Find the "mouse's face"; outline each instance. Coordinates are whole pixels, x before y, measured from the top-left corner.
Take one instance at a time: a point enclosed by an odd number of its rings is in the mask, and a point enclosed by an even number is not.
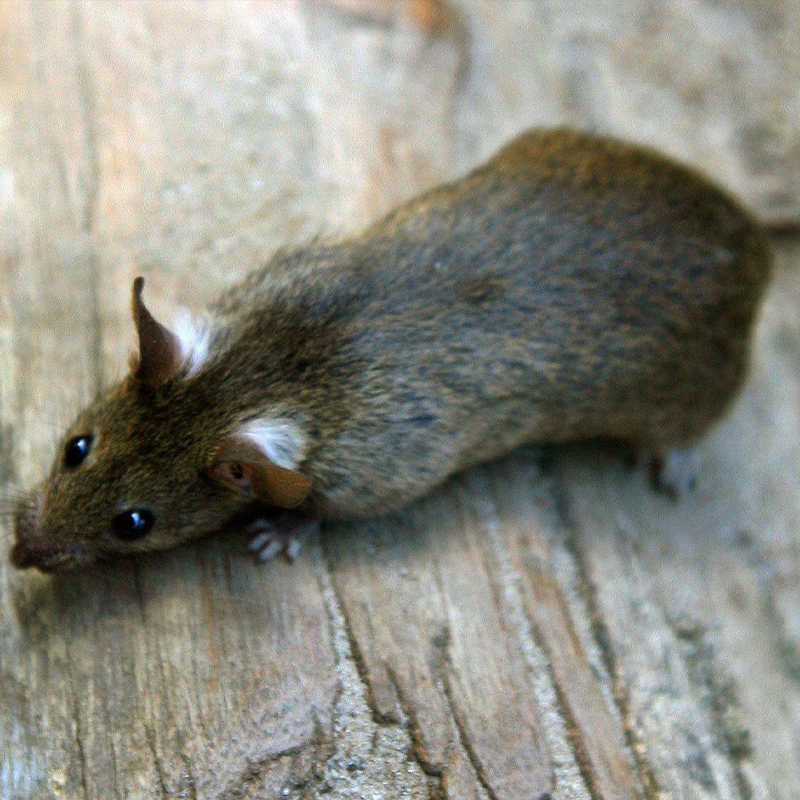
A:
[[[169,420],[170,404],[153,408],[154,398],[129,379],[80,415],[59,444],[49,476],[16,511],[16,543],[11,559],[18,567],[36,566],[46,571],[57,571],[88,564],[100,556],[167,548],[220,527],[249,500],[244,494],[231,491],[213,477],[211,436],[189,436],[180,420]]]
[[[142,349],[133,374],[79,415],[59,444],[49,476],[15,511],[15,544],[10,558],[17,567],[35,566],[46,572],[66,571],[112,555],[168,548],[221,528],[233,516],[256,504],[291,507],[304,500],[311,483],[288,465],[277,465],[261,428],[210,411],[209,393],[212,380],[186,376],[186,355],[175,336],[155,354],[161,359],[169,357],[170,363],[157,365],[145,346],[153,341],[153,331],[143,331],[141,321],[137,319]]]

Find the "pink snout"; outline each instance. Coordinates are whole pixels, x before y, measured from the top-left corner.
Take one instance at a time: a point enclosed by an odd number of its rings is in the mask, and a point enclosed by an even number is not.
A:
[[[35,567],[44,572],[50,573],[69,570],[77,567],[86,562],[87,556],[85,549],[77,545],[46,546],[38,545],[32,546],[24,541],[17,541],[10,553],[10,562],[16,567],[22,569]]]
[[[66,537],[53,533],[45,534],[41,529],[43,498],[41,491],[18,503],[14,516],[15,543],[10,552],[10,560],[13,566],[22,569],[34,567],[48,573],[66,571],[83,565],[94,560],[85,548],[67,541]]]

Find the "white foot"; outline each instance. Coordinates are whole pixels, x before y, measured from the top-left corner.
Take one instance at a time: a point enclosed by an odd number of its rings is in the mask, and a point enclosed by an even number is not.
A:
[[[675,500],[695,487],[700,464],[700,457],[695,449],[675,449],[666,452],[652,461],[652,477],[655,488]]]
[[[297,558],[307,538],[319,529],[319,520],[311,518],[288,514],[282,514],[274,518],[259,518],[248,525],[246,531],[255,537],[248,544],[248,550],[258,561],[265,563],[272,560],[282,553],[288,562],[292,562]]]

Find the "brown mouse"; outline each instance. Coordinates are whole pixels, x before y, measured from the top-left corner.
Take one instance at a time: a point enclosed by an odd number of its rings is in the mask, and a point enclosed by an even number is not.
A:
[[[258,533],[252,547],[265,559],[280,551],[296,529],[320,519],[362,516],[397,509],[431,490],[453,473],[528,443],[600,438],[620,441],[662,458],[662,484],[676,490],[690,483],[688,448],[723,413],[744,379],[754,316],[769,276],[771,260],[765,234],[737,202],[700,175],[646,148],[566,130],[526,132],[472,174],[415,198],[357,235],[279,254],[216,302],[202,324],[185,319],[172,330],[156,321],[143,303],[141,277],[133,285],[133,312],[140,345],[129,375],[81,413],[57,451],[51,474],[16,510],[13,564],[57,572],[112,555],[171,547],[245,518]]]

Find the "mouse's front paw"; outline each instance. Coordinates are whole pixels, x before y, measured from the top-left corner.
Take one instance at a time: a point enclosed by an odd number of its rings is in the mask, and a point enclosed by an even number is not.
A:
[[[700,460],[699,455],[695,449],[674,449],[652,459],[651,464],[651,480],[654,488],[672,499],[676,499],[695,487],[699,470]]]
[[[301,550],[306,539],[319,529],[319,520],[298,514],[287,512],[272,518],[258,518],[248,525],[246,531],[254,537],[248,545],[248,550],[259,562],[266,563],[281,554],[290,562],[294,562]]]

